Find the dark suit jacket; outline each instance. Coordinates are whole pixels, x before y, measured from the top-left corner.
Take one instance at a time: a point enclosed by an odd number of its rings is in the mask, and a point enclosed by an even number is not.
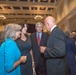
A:
[[[72,64],[76,64],[75,62],[75,58],[76,50],[75,43],[74,39],[70,38],[67,38],[66,41],[67,49],[67,53],[68,63],[72,65]]]
[[[39,63],[41,63],[40,58],[44,55],[40,53],[40,51],[39,47],[37,43],[36,32],[31,35],[32,48],[34,58],[35,64],[36,67],[38,64]],[[42,32],[42,38],[41,36],[40,46],[46,46],[48,35],[47,33]],[[43,60],[43,59],[42,58],[42,60]]]
[[[47,75],[68,75],[67,73],[68,69],[67,71],[67,65],[65,57],[66,53],[66,46],[65,39],[64,35],[62,31],[59,27],[55,27],[51,33],[48,39],[47,43],[47,47],[44,53],[44,56],[46,59],[47,73]]]

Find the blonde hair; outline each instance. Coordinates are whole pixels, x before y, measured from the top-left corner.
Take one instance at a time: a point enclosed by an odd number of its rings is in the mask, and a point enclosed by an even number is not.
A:
[[[35,24],[35,28],[36,27],[39,25],[43,26],[44,25],[40,22],[38,22]]]
[[[11,24],[7,24],[4,29],[4,33],[5,39],[11,37],[9,38],[15,39],[16,35],[16,32],[20,30],[21,30],[21,26],[17,24],[9,23]]]

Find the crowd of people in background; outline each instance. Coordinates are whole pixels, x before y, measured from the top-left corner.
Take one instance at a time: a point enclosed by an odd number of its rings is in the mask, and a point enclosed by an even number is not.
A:
[[[0,75],[34,75],[34,70],[36,71],[35,75],[76,75],[76,31],[73,31],[71,32],[67,30],[63,32],[56,24],[55,18],[51,16],[45,17],[44,24],[46,28],[49,32],[49,35],[47,32],[43,32],[43,23],[39,22],[38,21],[35,25],[36,32],[35,32],[31,34],[27,32],[28,28],[29,28],[27,24],[19,25],[20,24],[15,24],[11,23],[6,25],[4,29],[4,32],[0,34]]]

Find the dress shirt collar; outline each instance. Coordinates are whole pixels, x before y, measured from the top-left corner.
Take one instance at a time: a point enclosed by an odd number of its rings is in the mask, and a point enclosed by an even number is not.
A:
[[[58,25],[54,25],[51,29],[50,33],[51,31],[52,33],[52,30]]]
[[[39,33],[40,36],[40,40],[42,36],[42,32],[38,33],[39,32],[36,32],[36,36],[37,38]]]

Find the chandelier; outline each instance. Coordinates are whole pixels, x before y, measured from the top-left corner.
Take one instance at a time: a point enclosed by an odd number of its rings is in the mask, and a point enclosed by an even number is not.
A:
[[[0,15],[0,19],[5,19],[7,18],[3,15]]]
[[[41,15],[37,15],[33,18],[38,20],[40,19],[44,19],[43,18]]]

